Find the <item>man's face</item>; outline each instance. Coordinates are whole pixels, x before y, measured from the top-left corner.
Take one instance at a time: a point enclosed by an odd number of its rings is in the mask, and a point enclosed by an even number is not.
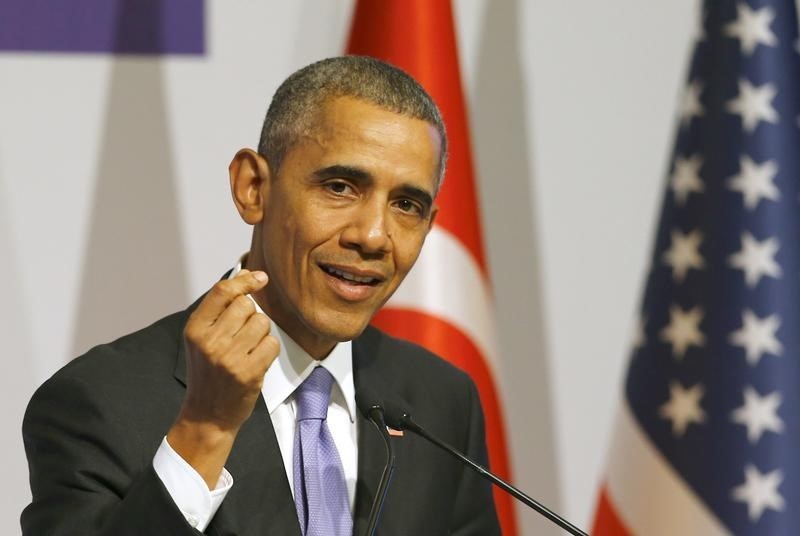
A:
[[[416,261],[435,214],[433,202],[438,174],[440,139],[435,127],[424,121],[403,116],[359,100],[344,97],[331,100],[323,109],[316,128],[288,150],[277,175],[270,178],[262,187],[264,206],[258,237],[263,258],[258,263],[265,267],[271,280],[261,295],[268,314],[294,339],[316,358],[326,354],[335,342],[352,339],[359,335],[376,311],[393,293]]]

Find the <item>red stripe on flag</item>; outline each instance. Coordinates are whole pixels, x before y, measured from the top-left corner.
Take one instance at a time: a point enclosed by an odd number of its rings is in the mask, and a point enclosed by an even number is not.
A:
[[[461,369],[468,373],[475,382],[479,392],[485,416],[488,454],[491,469],[504,479],[510,479],[510,465],[508,460],[503,421],[499,401],[491,373],[478,350],[468,337],[459,330],[440,318],[416,311],[387,308],[381,310],[373,320],[373,324],[395,336],[417,342]],[[515,535],[517,531],[513,500],[509,495],[498,488],[494,488],[495,501],[502,528],[502,533],[507,536]]]
[[[592,532],[592,536],[629,536],[631,533],[625,526],[617,514],[607,492],[607,488],[603,485],[599,496],[594,526]]]
[[[436,224],[458,240],[474,260],[484,279],[488,280],[476,193],[466,110],[462,89],[451,0],[361,0],[356,3],[347,53],[373,56],[389,62],[408,72],[424,86],[439,106],[447,129],[449,149],[446,177],[437,197],[439,209]],[[469,373],[477,385],[486,419],[487,444],[492,468],[506,478],[510,476],[503,422],[494,381],[485,359],[467,336],[440,318],[419,312],[402,311],[389,308],[379,313],[374,323],[388,332],[421,344]],[[516,536],[516,521],[512,499],[496,489],[495,497],[503,533],[507,536]]]

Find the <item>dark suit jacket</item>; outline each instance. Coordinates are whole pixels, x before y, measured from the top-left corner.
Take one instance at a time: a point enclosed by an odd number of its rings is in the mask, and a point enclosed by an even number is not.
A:
[[[152,467],[152,458],[178,412],[185,390],[185,361],[182,331],[191,307],[142,330],[93,349],[68,364],[37,390],[26,411],[23,428],[33,500],[20,516],[24,536],[198,535],[185,521]],[[416,421],[433,433],[484,464],[486,459],[483,419],[475,386],[465,374],[419,347],[390,337],[370,327],[353,343],[355,388],[368,384],[375,393],[394,393],[409,403]],[[500,533],[489,485],[433,446],[408,433],[395,439],[397,463],[377,532],[382,535],[491,535]],[[264,401],[260,400],[239,433],[226,465],[235,483],[205,533],[218,536],[301,536],[296,512],[276,438]],[[376,429],[359,413],[359,454],[354,525],[356,535],[362,534],[385,460],[385,449]]]

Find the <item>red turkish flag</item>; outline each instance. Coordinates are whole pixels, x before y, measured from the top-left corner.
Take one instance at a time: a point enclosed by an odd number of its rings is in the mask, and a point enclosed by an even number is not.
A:
[[[392,334],[419,343],[469,373],[477,385],[485,416],[489,459],[492,470],[505,479],[511,478],[505,430],[493,372],[496,355],[492,322],[492,302],[476,194],[466,110],[462,90],[451,4],[449,0],[359,0],[356,5],[347,53],[373,56],[402,68],[423,85],[439,106],[447,128],[449,153],[446,177],[437,198],[440,209],[417,264],[399,290],[374,319],[374,324]],[[517,532],[513,499],[496,487],[495,500],[504,536],[514,536]]]

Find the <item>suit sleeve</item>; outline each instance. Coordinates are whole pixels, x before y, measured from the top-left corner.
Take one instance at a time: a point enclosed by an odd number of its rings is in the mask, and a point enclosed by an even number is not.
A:
[[[29,466],[32,501],[20,515],[23,536],[102,536],[153,535],[196,536],[201,534],[190,526],[174,503],[152,467],[153,452],[145,453],[139,433],[115,413],[113,401],[99,400],[90,386],[79,379],[57,376],[45,383],[36,393],[29,404],[23,423],[23,438]]]
[[[482,478],[472,469],[465,467],[458,487],[451,526],[453,536],[485,536],[502,535],[495,507],[491,484]],[[467,404],[469,414],[465,453],[470,458],[484,467],[488,467],[488,461],[483,414],[478,394],[474,384],[469,380],[468,385],[468,400]]]

